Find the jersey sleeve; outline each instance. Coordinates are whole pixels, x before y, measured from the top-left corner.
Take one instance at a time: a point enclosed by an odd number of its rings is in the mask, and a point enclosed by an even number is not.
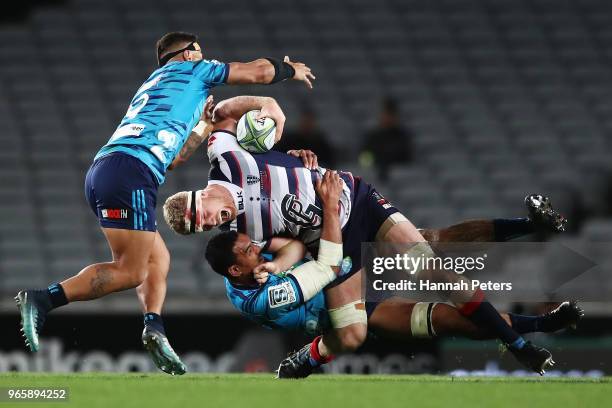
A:
[[[243,150],[238,143],[235,135],[232,134],[225,131],[213,131],[208,139],[207,146],[207,153],[210,164],[216,161],[225,161],[224,153],[226,153]]]
[[[205,87],[209,88],[226,83],[229,72],[229,65],[225,63],[214,60],[206,60],[202,59],[194,64],[194,74],[204,83]]]
[[[220,180],[241,185],[243,172],[240,157],[247,153],[241,148],[236,139],[235,135],[226,131],[215,131],[208,137],[207,152],[208,157],[211,167],[208,176],[209,180]]]
[[[257,315],[272,320],[276,319],[304,304],[303,298],[300,287],[294,277],[289,275],[285,276],[274,275],[269,278],[268,282],[255,293],[248,301],[243,304],[242,308],[244,312],[250,315]]]

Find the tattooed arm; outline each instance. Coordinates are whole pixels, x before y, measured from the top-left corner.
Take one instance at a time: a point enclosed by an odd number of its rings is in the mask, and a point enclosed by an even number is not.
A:
[[[213,129],[212,120],[212,116],[215,105],[213,101],[213,97],[209,96],[204,107],[201,118],[197,125],[192,130],[188,138],[175,158],[168,168],[168,170],[172,170],[178,166],[186,162],[189,158],[206,139],[212,130]]]

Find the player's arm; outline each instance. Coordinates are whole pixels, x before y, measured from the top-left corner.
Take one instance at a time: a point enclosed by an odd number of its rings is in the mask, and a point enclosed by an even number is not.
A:
[[[306,254],[307,250],[306,246],[301,241],[291,238],[275,237],[271,239],[268,249],[270,252],[274,253],[274,259],[273,261],[277,268],[278,272],[287,271],[295,264],[303,260]]]
[[[181,149],[168,168],[168,170],[172,170],[178,166],[186,162],[197,149],[206,139],[213,129],[212,118],[215,105],[212,94],[206,100],[200,120],[192,130],[189,136],[183,145]]]
[[[273,237],[268,243],[266,250],[274,254],[274,260],[266,262],[256,267],[253,272],[255,280],[262,285],[268,280],[269,274],[277,274],[289,270],[297,263],[303,260],[307,251],[306,246],[300,241],[291,238],[279,237]]]
[[[339,199],[342,192],[342,182],[337,173],[329,170],[316,184],[316,191],[323,205],[323,224],[317,259],[306,263],[297,267],[287,274],[298,283],[303,302],[308,301],[336,278],[343,257],[341,228],[339,216]]]
[[[286,118],[282,110],[275,99],[270,97],[256,96],[238,96],[221,101],[218,103],[214,110],[212,119],[214,123],[213,130],[223,130],[235,133],[238,120],[246,113],[252,110],[259,110],[260,112],[257,119],[266,117],[274,120],[276,127],[275,143],[279,141],[282,135],[283,130]]]
[[[310,88],[312,88],[312,80],[316,79],[312,73],[310,68],[304,64],[299,62],[293,62],[286,56],[283,61],[273,58],[262,58],[247,63],[233,62],[229,64],[229,73],[227,79],[227,84],[272,84],[290,79],[292,79],[304,82]]]

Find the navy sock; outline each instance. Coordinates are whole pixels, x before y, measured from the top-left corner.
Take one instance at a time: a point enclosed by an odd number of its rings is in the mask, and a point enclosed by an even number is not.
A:
[[[53,309],[53,305],[50,294],[48,289],[42,289],[38,290],[32,290],[31,292],[38,308],[42,310],[46,313]]]
[[[63,288],[60,283],[56,283],[51,285],[47,288],[47,292],[51,303],[51,308],[54,309],[66,305],[68,302]]]
[[[472,301],[467,303],[459,310],[464,316],[480,327],[486,328],[496,335],[503,342],[512,348],[519,349],[524,346],[525,340],[504,320],[496,309],[488,302],[484,300],[484,294],[479,289],[475,294]]]
[[[502,242],[516,238],[535,232],[535,229],[532,221],[527,218],[515,218],[511,219],[493,219],[494,233],[495,241]]]
[[[511,320],[513,329],[519,333],[544,332],[554,332],[563,329],[567,327],[567,322],[564,320],[556,318],[548,314],[545,314],[533,316],[508,313]]]
[[[145,313],[144,318],[144,322],[145,326],[149,326],[165,335],[165,329],[162,317],[159,315],[155,313]]]

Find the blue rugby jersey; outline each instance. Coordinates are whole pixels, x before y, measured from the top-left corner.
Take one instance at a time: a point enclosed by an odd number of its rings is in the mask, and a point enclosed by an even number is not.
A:
[[[153,72],[135,94],[123,119],[106,145],[101,148],[94,160],[113,152],[122,152],[137,158],[146,164],[155,175],[159,183],[163,183],[167,167],[171,164],[201,116],[204,104],[211,88],[225,83],[229,72],[229,65],[213,60],[171,62]]]
[[[272,329],[303,331],[308,334],[319,334],[330,327],[327,309],[323,292],[319,292],[316,296],[304,303],[299,285],[291,275],[281,274],[270,276],[267,282],[261,286],[248,286],[234,285],[225,278],[226,288],[226,293],[230,301],[243,315],[260,325]]]

